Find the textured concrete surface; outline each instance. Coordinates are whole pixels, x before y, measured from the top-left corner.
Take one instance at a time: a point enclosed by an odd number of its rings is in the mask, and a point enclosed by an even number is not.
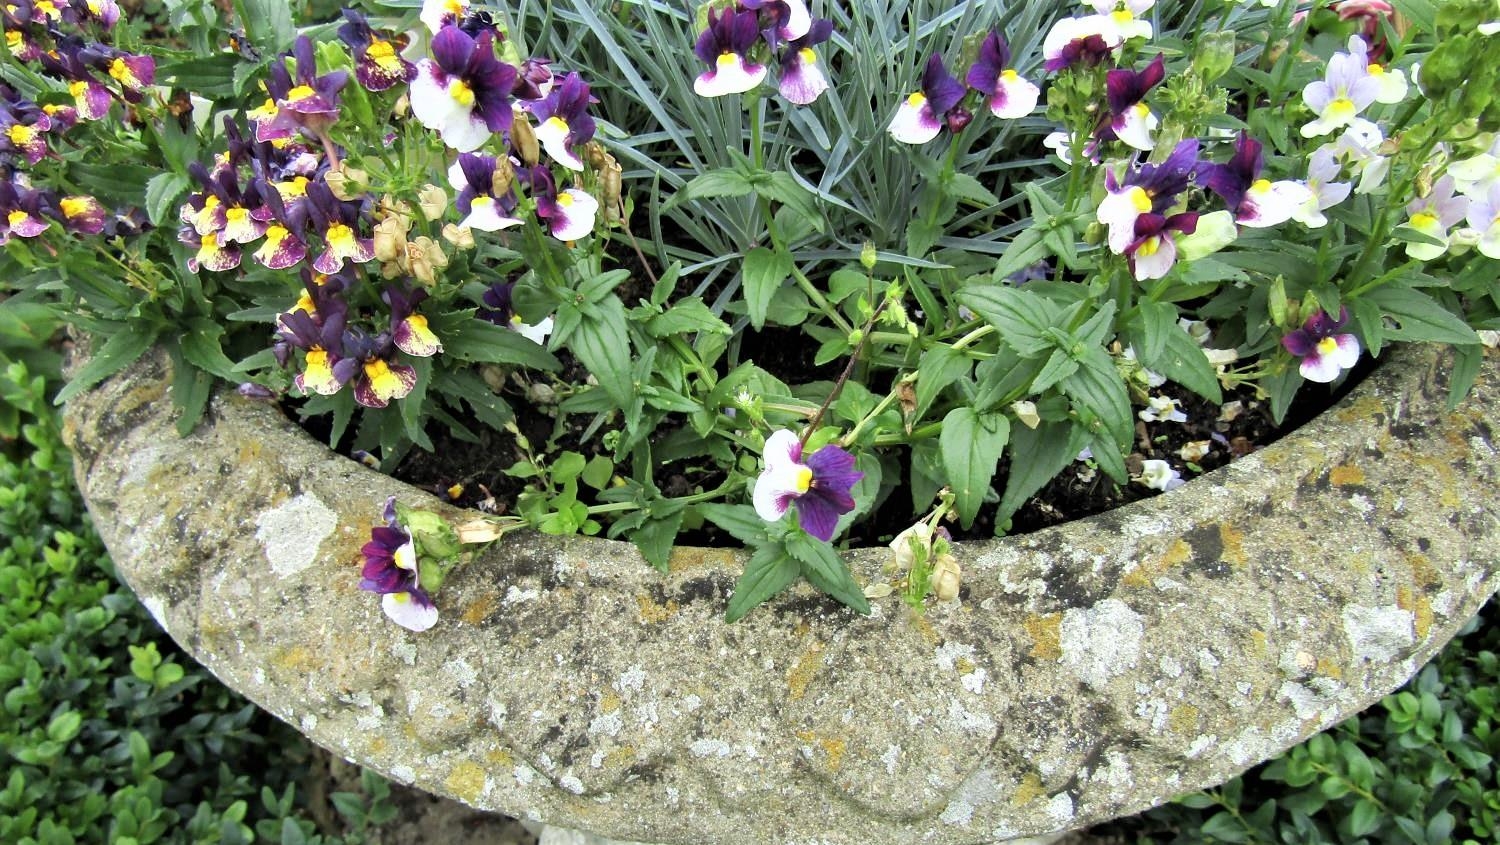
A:
[[[1497,586],[1495,422],[1500,402],[1493,359],[1467,405],[1447,414],[1445,364],[1435,351],[1413,350],[1298,434],[1157,499],[1027,536],[966,545],[963,598],[916,616],[893,598],[862,619],[801,588],[729,627],[719,620],[744,556],[731,550],[676,549],[670,576],[657,575],[627,544],[521,535],[455,574],[441,596],[444,620],[421,636],[387,623],[373,597],[357,590],[359,553],[387,495],[447,513],[445,504],[321,449],[268,407],[227,395],[214,400],[211,423],[184,440],[174,434],[163,359],[149,359],[66,409],[79,482],[119,568],[167,630],[220,678],[332,750],[402,781],[479,807],[623,840],[704,845],[976,844],[1067,829],[1146,808],[1180,792],[1217,783],[1379,699],[1421,665]],[[882,549],[847,555],[862,582],[882,579]]]

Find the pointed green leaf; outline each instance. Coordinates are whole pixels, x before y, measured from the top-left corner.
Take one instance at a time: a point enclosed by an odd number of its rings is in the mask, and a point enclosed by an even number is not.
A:
[[[868,600],[847,566],[830,545],[798,530],[788,535],[785,541],[786,551],[801,564],[801,572],[816,587],[857,612],[867,615],[870,611]]]
[[[742,267],[743,293],[749,315],[753,326],[757,329],[764,327],[771,302],[784,281],[793,274],[794,266],[791,257],[784,252],[776,251],[763,247],[756,247],[745,254]]]
[[[962,526],[967,529],[972,524],[987,493],[1010,434],[1009,420],[1001,412],[980,413],[969,407],[961,407],[950,411],[944,419],[940,442],[943,466],[954,494]]]
[[[748,612],[783,590],[796,580],[801,571],[800,563],[791,557],[780,544],[768,544],[758,549],[747,562],[743,573],[737,582],[729,600],[725,618],[726,622],[733,623],[744,617]]]

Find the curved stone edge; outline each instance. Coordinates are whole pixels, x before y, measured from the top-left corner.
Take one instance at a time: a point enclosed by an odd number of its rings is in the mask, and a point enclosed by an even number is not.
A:
[[[1213,784],[1376,701],[1429,658],[1495,587],[1495,512],[1484,507],[1493,484],[1494,363],[1466,407],[1428,427],[1412,420],[1445,400],[1444,374],[1435,352],[1413,351],[1404,374],[1381,370],[1331,413],[1288,439],[1163,498],[1025,537],[970,545],[966,600],[913,617],[888,604],[872,619],[857,619],[800,590],[730,629],[716,622],[742,557],[718,550],[678,549],[670,577],[659,577],[623,544],[527,537],[463,570],[445,594],[465,624],[419,638],[393,630],[354,585],[358,552],[386,494],[452,513],[443,503],[325,452],[267,409],[225,396],[213,404],[214,424],[179,442],[171,428],[164,363],[150,360],[67,409],[80,482],[120,569],[168,631],[223,679],[329,748],[400,779],[475,805],[626,839],[663,842],[979,842],[1072,827],[1143,809],[1177,792]],[[708,680],[682,667],[689,646],[709,655],[762,642],[754,662],[730,653]],[[1265,535],[1317,517],[1347,523],[1347,531],[1304,537],[1290,550]],[[251,524],[217,524],[191,508],[203,497],[257,516]],[[849,555],[862,581],[880,576],[879,552]],[[1339,566],[1363,567],[1365,584],[1348,585],[1336,577]],[[901,725],[870,701],[907,701]],[[548,658],[558,662],[546,682],[527,676]],[[1222,681],[1215,695],[1187,694],[1202,680]],[[1190,633],[1205,637],[1207,655],[1182,648]],[[797,819],[798,805],[817,807],[819,820]],[[605,625],[628,644],[599,643]],[[1398,454],[1423,471],[1391,469]],[[1252,529],[1243,502],[1259,506]]]

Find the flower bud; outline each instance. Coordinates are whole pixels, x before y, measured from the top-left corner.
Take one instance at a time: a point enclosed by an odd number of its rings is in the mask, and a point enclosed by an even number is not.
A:
[[[860,260],[861,265],[869,272],[873,271],[878,261],[878,254],[875,245],[869,241],[865,241],[861,247]]]
[[[590,141],[584,148],[584,159],[594,170],[604,170],[613,159],[598,141]]]
[[[386,194],[380,199],[373,216],[378,221],[393,218],[401,220],[401,228],[403,232],[409,230],[414,220],[412,210],[409,204],[403,201],[397,200],[391,194]]]
[[[460,226],[456,224],[450,223],[444,226],[442,230],[442,238],[457,249],[463,250],[475,248],[475,241],[472,230],[468,227]]]
[[[1233,64],[1235,56],[1235,34],[1231,31],[1201,33],[1197,38],[1197,49],[1193,57],[1192,66],[1204,83],[1211,83],[1223,76]]]
[[[1035,403],[1029,400],[1022,400],[1013,403],[1010,408],[1018,420],[1032,430],[1037,428],[1041,420]]]
[[[350,166],[347,162],[341,162],[335,167],[330,169],[325,175],[324,179],[330,190],[338,200],[349,201],[361,198],[369,186],[369,177],[367,172]]]
[[[461,550],[461,544],[457,532],[449,522],[440,515],[427,511],[408,509],[398,502],[396,506],[399,524],[407,530],[417,546],[419,553],[438,560],[444,560],[457,556]]]
[[[440,244],[425,236],[420,236],[407,245],[407,260],[410,273],[422,284],[429,287],[435,284],[437,272],[448,266],[448,259]]]
[[[949,130],[955,134],[962,131],[972,120],[973,116],[968,109],[958,106],[950,110],[946,116],[946,123]]]
[[[448,199],[446,192],[438,185],[427,184],[418,193],[418,205],[421,212],[427,221],[436,221],[442,217],[447,207]]]
[[[910,571],[919,559],[925,559],[932,540],[932,528],[925,522],[919,522],[900,532],[889,544],[897,571]]]
[[[274,399],[274,393],[270,390],[262,385],[251,382],[245,382],[238,385],[237,392],[243,397],[253,399]]]
[[[1196,230],[1191,234],[1180,237],[1177,244],[1179,260],[1194,260],[1216,252],[1234,241],[1237,236],[1238,231],[1232,215],[1226,209],[1202,215],[1198,218]]]
[[[406,254],[407,242],[406,235],[407,227],[398,216],[392,216],[378,222],[373,229],[373,245],[375,258],[382,263],[399,261]]]
[[[933,595],[940,601],[950,601],[958,597],[961,580],[961,570],[955,557],[950,554],[942,554],[935,559],[929,582]]]
[[[1273,326],[1284,327],[1291,326],[1287,321],[1288,311],[1288,300],[1285,288],[1284,278],[1278,275],[1273,281],[1268,294],[1268,308]]]
[[[534,130],[529,121],[529,116],[523,112],[517,111],[513,117],[511,133],[511,140],[521,160],[528,166],[535,166],[539,162],[540,148]]]
[[[624,206],[622,199],[622,168],[612,156],[606,156],[604,164],[599,170],[599,180],[601,192],[601,204],[606,222],[613,224],[622,222]]]

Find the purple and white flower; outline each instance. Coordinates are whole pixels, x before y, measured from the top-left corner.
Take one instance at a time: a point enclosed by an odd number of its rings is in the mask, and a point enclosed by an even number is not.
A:
[[[1489,258],[1500,259],[1500,181],[1490,185],[1485,195],[1471,201],[1467,214],[1467,223],[1480,234],[1476,245],[1478,250]]]
[[[599,206],[598,201],[587,192],[577,188],[557,189],[550,170],[539,166],[530,169],[524,173],[529,182],[531,198],[535,201],[538,216],[547,222],[550,233],[557,239],[565,242],[578,240],[593,231]]]
[[[1312,193],[1306,185],[1292,180],[1272,182],[1259,176],[1263,166],[1262,144],[1243,132],[1236,144],[1235,154],[1227,163],[1205,166],[1201,178],[1208,188],[1223,199],[1239,225],[1252,228],[1264,228],[1277,225],[1290,219],[1296,211],[1308,201]]]
[[[517,207],[517,200],[511,186],[498,184],[495,177],[501,161],[494,157],[477,153],[461,153],[456,162],[449,168],[448,175],[451,186],[458,192],[454,206],[466,216],[460,221],[459,226],[489,232],[493,232],[519,225],[524,221],[514,215]]]
[[[1035,109],[1041,90],[1033,83],[1021,77],[1010,65],[1011,55],[1008,45],[998,32],[991,31],[982,42],[975,62],[966,75],[967,85],[985,96],[992,114],[1000,119],[1014,119],[1028,115]]]
[[[1154,141],[1151,136],[1158,124],[1158,118],[1143,101],[1148,92],[1164,79],[1164,55],[1160,54],[1143,70],[1138,72],[1127,69],[1108,70],[1106,81],[1109,117],[1099,125],[1096,136],[1100,141],[1118,140],[1138,150],[1148,151],[1154,148]]]
[[[1306,319],[1302,327],[1282,337],[1282,345],[1289,352],[1300,359],[1299,372],[1307,380],[1322,383],[1331,383],[1344,371],[1354,366],[1360,356],[1361,346],[1353,334],[1340,332],[1348,319],[1347,309],[1342,309],[1337,321],[1321,310]]]
[[[430,357],[442,351],[442,344],[429,327],[427,317],[415,311],[415,307],[428,297],[429,293],[423,287],[410,292],[398,287],[390,287],[383,292],[382,298],[391,308],[391,334],[395,346],[403,352],[414,357]]]
[[[1108,17],[1123,39],[1140,38],[1149,39],[1153,34],[1153,28],[1151,23],[1138,17],[1154,6],[1156,0],[1084,0],[1084,5],[1093,8],[1097,15]]]
[[[1114,51],[1120,47],[1124,40],[1119,30],[1109,16],[1096,14],[1078,18],[1067,18],[1059,20],[1048,33],[1043,43],[1044,69],[1049,72],[1055,72],[1078,65],[1085,67],[1094,67],[1112,58]]]
[[[695,79],[694,90],[699,96],[714,97],[748,92],[761,84],[767,73],[767,66],[751,61],[750,52],[760,40],[759,15],[753,11],[738,11],[728,10],[721,14],[710,11],[708,16],[709,26],[697,39],[693,52],[710,67]]]
[[[1364,56],[1347,53],[1335,53],[1329,62],[1324,79],[1308,83],[1303,90],[1303,100],[1318,116],[1300,129],[1301,133],[1306,138],[1322,136],[1341,128],[1353,125],[1361,112],[1376,101],[1381,91],[1381,82],[1370,75]]]
[[[354,55],[356,80],[369,91],[383,91],[403,82],[410,82],[416,74],[415,66],[401,56],[392,42],[378,37],[362,14],[350,9],[343,9],[346,22],[338,30],[339,39],[350,47]]]
[[[1147,422],[1156,422],[1160,421],[1173,422],[1186,422],[1188,418],[1181,408],[1177,399],[1164,396],[1150,396],[1148,400],[1148,406],[1138,412],[1138,419]]]
[[[1177,248],[1172,232],[1190,234],[1195,231],[1199,214],[1195,212],[1183,212],[1167,217],[1153,213],[1142,214],[1135,221],[1135,238],[1124,251],[1134,278],[1139,281],[1164,277],[1174,266],[1177,256]]]
[[[1332,150],[1326,145],[1313,153],[1309,160],[1308,174],[1303,183],[1308,190],[1308,197],[1293,210],[1291,218],[1311,228],[1319,228],[1327,224],[1327,219],[1323,211],[1345,200],[1352,191],[1352,183],[1335,181],[1339,178],[1341,168]]]
[[[445,26],[432,40],[432,59],[421,59],[410,87],[411,111],[424,126],[437,132],[447,146],[461,152],[474,151],[494,133],[509,132],[513,117],[511,96],[519,73],[514,66],[498,60],[494,51],[492,33],[487,31],[474,38],[456,26]]]
[[[821,64],[813,47],[826,41],[831,37],[833,29],[832,21],[817,18],[811,25],[804,36],[789,41],[780,58],[779,93],[790,102],[799,105],[808,105],[815,101],[831,86],[821,68]]]
[[[1097,220],[1108,227],[1108,245],[1114,254],[1123,254],[1135,236],[1135,222],[1140,215],[1148,213],[1164,214],[1177,204],[1179,195],[1186,190],[1201,164],[1198,159],[1199,147],[1198,139],[1186,139],[1178,144],[1171,155],[1160,164],[1145,164],[1139,169],[1127,173],[1123,181],[1117,181],[1112,171],[1106,171],[1107,196],[1102,200],[1096,212]]]
[[[768,17],[772,25],[767,29],[768,39],[774,45],[774,40],[789,41],[800,39],[807,35],[814,23],[808,8],[804,0],[739,0],[742,7],[760,12]]]
[[[790,430],[782,429],[773,433],[766,441],[764,451],[764,468],[755,484],[752,498],[757,513],[770,523],[780,520],[795,501],[800,526],[810,535],[825,542],[832,540],[840,516],[854,510],[855,502],[850,492],[864,474],[855,468],[855,457],[837,445],[828,444],[803,460],[803,447],[798,436]]]
[[[438,621],[438,612],[429,595],[421,588],[418,559],[414,538],[400,525],[395,512],[395,496],[387,501],[384,513],[386,525],[372,527],[370,540],[360,549],[364,560],[359,588],[382,595],[382,611],[395,623],[415,632],[427,631]]]
[[[1147,459],[1142,462],[1142,470],[1137,480],[1147,487],[1165,492],[1173,490],[1183,485],[1185,481],[1181,478],[1180,473],[1167,462],[1159,459]]]
[[[1409,215],[1408,225],[1424,235],[1442,242],[1442,245],[1426,243],[1407,242],[1404,249],[1409,257],[1424,261],[1438,258],[1446,252],[1449,239],[1447,230],[1466,217],[1470,202],[1469,198],[1461,195],[1455,196],[1455,183],[1452,176],[1445,175],[1434,183],[1427,196],[1415,199],[1406,207]]]
[[[940,56],[934,55],[929,58],[922,79],[921,90],[908,94],[887,127],[888,133],[898,141],[911,144],[923,144],[934,139],[946,125],[945,118],[961,101],[965,93],[965,87],[947,71]]]
[[[530,103],[527,107],[540,123],[534,133],[550,157],[558,163],[571,170],[583,171],[583,164],[574,151],[590,141],[595,134],[595,121],[587,112],[592,99],[589,85],[576,73],[569,73],[561,82],[552,86],[544,98]]]

